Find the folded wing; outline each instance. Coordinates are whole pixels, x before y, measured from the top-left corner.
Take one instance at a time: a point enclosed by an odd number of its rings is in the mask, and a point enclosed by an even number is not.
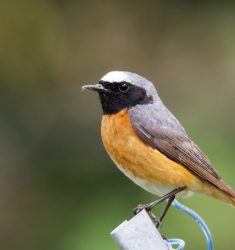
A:
[[[193,141],[185,134],[180,131],[177,131],[169,127],[156,125],[157,126],[145,127],[137,120],[136,121],[132,115],[131,119],[133,127],[136,132],[141,139],[147,144],[153,148],[158,150],[169,158],[180,164],[185,167],[190,171],[198,176],[202,179],[210,183],[235,198],[235,194],[233,190],[225,184],[216,171],[209,160],[205,155]]]

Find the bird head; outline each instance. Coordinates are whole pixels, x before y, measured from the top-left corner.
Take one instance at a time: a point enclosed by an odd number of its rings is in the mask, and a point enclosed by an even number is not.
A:
[[[108,73],[101,78],[97,84],[84,85],[82,89],[92,90],[98,92],[104,114],[111,114],[116,113],[125,108],[130,108],[136,105],[142,105],[152,103],[157,96],[158,98],[157,92],[153,84],[145,78],[141,76],[134,73],[123,71],[113,71]]]

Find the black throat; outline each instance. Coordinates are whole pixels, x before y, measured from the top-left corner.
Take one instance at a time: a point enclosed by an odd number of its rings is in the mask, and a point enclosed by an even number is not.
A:
[[[99,93],[99,97],[101,102],[103,113],[104,114],[113,114],[118,112],[125,108],[129,108],[134,106],[138,104],[145,105],[143,104],[148,104],[153,102],[153,100],[152,96],[148,96],[143,88],[135,86],[132,86],[132,89],[126,93],[114,93],[116,92],[110,93]]]

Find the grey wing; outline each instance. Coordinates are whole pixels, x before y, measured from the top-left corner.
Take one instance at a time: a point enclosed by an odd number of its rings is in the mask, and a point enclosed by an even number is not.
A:
[[[198,176],[202,179],[210,183],[220,189],[231,195],[234,195],[233,191],[226,185],[225,185],[207,157],[205,155],[193,141],[184,133],[165,126],[159,126],[159,125],[148,127],[142,125],[138,118],[136,121],[132,115],[131,117],[132,125],[138,136],[148,145],[158,150],[169,158],[180,164],[185,167],[190,171]]]

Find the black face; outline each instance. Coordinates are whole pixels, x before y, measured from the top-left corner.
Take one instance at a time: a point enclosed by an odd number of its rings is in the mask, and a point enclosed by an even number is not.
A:
[[[111,114],[116,113],[123,109],[124,108],[129,108],[135,105],[140,104],[144,104],[151,103],[152,101],[152,96],[147,96],[145,89],[135,85],[133,85],[127,82],[112,82],[112,83],[104,81],[100,81],[99,84],[101,86],[100,91],[98,90],[101,103],[104,114]]]

